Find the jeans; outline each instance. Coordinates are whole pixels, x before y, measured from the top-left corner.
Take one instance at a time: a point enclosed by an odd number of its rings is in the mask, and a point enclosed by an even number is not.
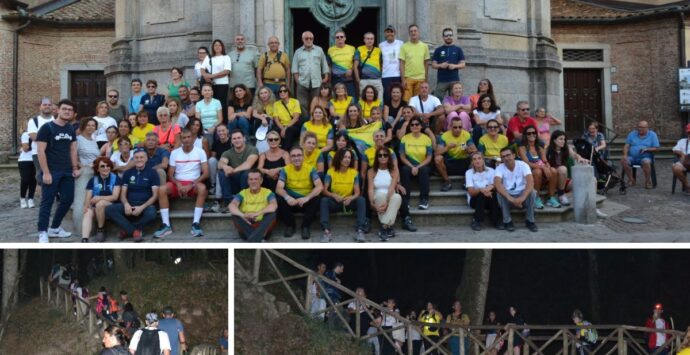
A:
[[[323,196],[320,200],[320,218],[321,228],[330,230],[329,216],[330,212],[337,212],[345,210],[346,208],[350,210],[356,210],[357,216],[357,228],[363,231],[366,223],[366,202],[362,195],[351,201],[350,205],[345,206],[343,202],[336,202],[336,200],[331,197]]]
[[[400,178],[402,186],[406,189],[407,193],[404,195],[400,211],[403,218],[409,216],[409,204],[411,189],[412,177],[412,169],[406,165],[402,165],[400,169]],[[431,169],[429,164],[418,169],[419,170],[417,175],[420,192],[420,199],[429,199],[430,181],[430,173]]]
[[[469,354],[469,339],[466,337],[463,338],[464,348],[464,352],[461,353],[461,349],[460,344],[461,338],[458,336],[452,336],[449,340],[450,347],[451,349],[451,353],[454,355],[464,355]]]
[[[36,183],[35,168],[33,162],[26,161],[18,162],[21,180],[20,185],[20,197],[23,198],[33,199],[34,197],[37,181]]]
[[[536,194],[533,190],[525,200],[522,204],[526,211],[526,220],[533,223],[535,223],[534,214]],[[498,202],[501,207],[502,214],[504,223],[508,223],[512,221],[510,210],[513,205],[501,194],[497,194]],[[519,196],[523,192],[517,192],[513,197]]]
[[[386,78],[382,78],[382,83],[384,90],[383,94],[384,102],[390,102],[390,87],[391,87],[393,83],[401,83],[401,78],[399,77],[388,77]]]
[[[480,193],[476,196],[470,198],[470,206],[475,210],[473,215],[473,219],[481,224],[484,220],[485,212],[488,208],[489,214],[488,216],[491,223],[495,224],[499,222],[498,215],[499,217],[499,211],[498,200],[495,191],[490,198],[485,196],[484,194]]]
[[[42,188],[42,194],[39,212],[38,225],[38,232],[47,231],[52,207],[55,197],[59,194],[60,200],[51,224],[51,228],[56,228],[60,227],[63,218],[69,210],[74,198],[74,180],[71,171],[52,171],[52,183],[48,185],[43,183]],[[40,182],[43,178],[41,173]]]
[[[273,92],[275,97],[279,97],[278,92],[279,89],[281,85],[285,85],[285,82],[279,83],[268,82],[268,80],[264,80],[264,86],[266,87]]]
[[[230,133],[239,128],[243,133],[245,137],[249,137],[250,129],[250,124],[246,117],[237,117],[233,120],[228,122],[228,129]]]
[[[218,179],[216,185],[216,189],[221,188],[222,193],[221,195],[224,203],[229,203],[233,196],[238,193],[243,189],[248,188],[248,171],[243,171],[226,176],[222,169],[218,169]]]
[[[106,218],[111,220],[129,235],[131,235],[136,230],[143,230],[144,226],[145,226],[157,218],[155,205],[151,205],[145,208],[139,216],[126,216],[124,212],[124,205],[121,203],[115,203],[105,208]],[[135,207],[141,205],[130,201],[130,204]]]
[[[249,242],[261,242],[269,234],[276,224],[276,214],[272,212],[264,214],[262,220],[253,224],[249,224],[243,219],[237,216],[232,216],[233,222],[241,237],[245,238]]]
[[[287,226],[295,227],[296,221],[294,217],[294,213],[299,211],[304,212],[303,220],[301,227],[303,228],[307,227],[308,228],[315,219],[319,208],[319,199],[315,198],[310,199],[308,202],[301,207],[298,205],[292,206],[288,205],[285,199],[281,196],[277,196],[278,206],[278,218]]]

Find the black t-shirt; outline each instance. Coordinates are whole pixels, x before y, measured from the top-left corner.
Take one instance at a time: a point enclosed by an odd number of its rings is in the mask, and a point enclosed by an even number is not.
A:
[[[232,149],[232,144],[231,139],[228,139],[227,142],[223,143],[218,139],[214,139],[211,149],[211,151],[215,153],[215,158],[219,160],[224,152],[230,149]]]
[[[72,126],[68,124],[61,126],[52,121],[42,125],[37,134],[36,142],[46,142],[47,146],[45,152],[49,169],[51,173],[56,171],[63,172],[71,172],[72,167],[70,154],[72,142],[76,142],[76,134]]]
[[[408,105],[406,101],[402,100],[401,101],[400,105],[396,108],[393,107],[390,102],[387,102],[386,105],[389,109],[389,116],[394,118],[397,117],[399,110]]]

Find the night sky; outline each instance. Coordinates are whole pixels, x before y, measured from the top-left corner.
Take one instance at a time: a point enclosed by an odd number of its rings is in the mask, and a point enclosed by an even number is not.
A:
[[[445,314],[449,312],[456,288],[460,284],[465,254],[464,250],[410,250],[381,249],[377,250],[287,250],[282,252],[313,268],[319,260],[326,262],[329,269],[336,260],[345,263],[345,271],[341,276],[343,285],[354,290],[358,286],[365,287],[368,297],[380,303],[388,297],[396,297],[398,306],[404,314],[412,308],[419,311],[429,299],[439,305],[439,310]],[[500,320],[505,319],[508,306],[512,304],[518,307],[527,322],[533,324],[571,324],[571,311],[577,307],[584,312],[585,319],[590,319],[589,262],[587,250],[503,250],[493,250],[491,277],[486,310],[496,310]],[[688,303],[690,272],[690,250],[597,250],[601,311],[599,324],[618,324],[643,325],[656,302],[664,303],[665,315],[674,318],[675,328],[684,330],[690,323],[690,307]]]

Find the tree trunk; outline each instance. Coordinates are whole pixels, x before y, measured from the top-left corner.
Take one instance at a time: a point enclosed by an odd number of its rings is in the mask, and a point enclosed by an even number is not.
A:
[[[461,283],[456,290],[455,295],[461,302],[463,306],[463,312],[468,314],[473,325],[481,325],[484,317],[484,312],[489,283],[491,266],[492,250],[488,249],[482,250],[467,250],[465,254],[465,258]]]
[[[590,301],[591,309],[590,322],[595,324],[599,322],[600,318],[600,292],[598,280],[600,279],[599,276],[598,260],[597,251],[591,249],[587,251],[588,257],[588,278],[590,293]]]
[[[115,275],[120,276],[125,274],[130,268],[130,264],[128,261],[128,257],[131,251],[127,249],[113,249],[113,259]]]
[[[19,250],[15,249],[5,249],[3,253],[3,268],[2,291],[2,314],[4,315],[8,314],[16,303],[16,297],[13,296],[17,291],[17,285],[19,265]]]

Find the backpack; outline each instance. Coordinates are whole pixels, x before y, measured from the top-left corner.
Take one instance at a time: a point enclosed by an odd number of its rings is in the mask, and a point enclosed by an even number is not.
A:
[[[265,59],[265,65],[263,71],[263,73],[264,77],[266,73],[270,68],[273,64],[277,63],[281,65],[284,69],[287,74],[288,70],[286,66],[281,61],[282,51],[278,51],[277,53],[274,61],[269,61],[268,55],[268,51],[264,53]]]
[[[110,314],[110,303],[109,298],[107,294],[100,297],[99,296],[98,300],[96,308],[97,313],[101,313]]]
[[[589,343],[593,344],[597,342],[598,338],[598,334],[596,329],[592,328],[588,328],[585,335],[585,340]],[[583,321],[583,325],[591,325],[591,323],[585,321],[584,323]]]
[[[155,329],[151,330],[145,328],[140,330],[142,331],[136,350],[135,355],[160,355],[161,353],[159,335],[159,330]]]

